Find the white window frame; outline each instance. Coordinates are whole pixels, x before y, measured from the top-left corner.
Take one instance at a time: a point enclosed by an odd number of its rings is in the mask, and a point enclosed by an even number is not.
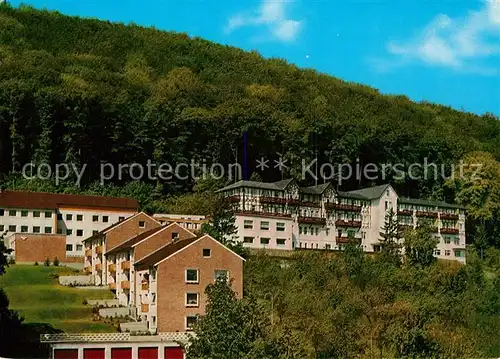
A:
[[[185,271],[185,283],[190,284],[198,284],[199,282],[199,269],[191,268],[187,268]],[[188,271],[196,271],[197,275],[197,279],[195,281],[189,280],[188,279]]]
[[[217,280],[218,276],[217,277],[217,272],[226,272],[227,276],[226,274],[226,280],[228,283],[230,276],[229,270],[223,269],[215,269],[214,272],[214,283]]]
[[[192,331],[193,329],[188,326],[188,318],[195,318],[196,322],[198,320],[197,316],[193,315],[187,315],[185,318],[185,327],[186,331]]]
[[[199,301],[200,297],[199,293],[195,292],[186,292],[185,295],[185,306],[188,307],[199,307]],[[196,295],[196,303],[189,303],[188,299],[188,295]]]

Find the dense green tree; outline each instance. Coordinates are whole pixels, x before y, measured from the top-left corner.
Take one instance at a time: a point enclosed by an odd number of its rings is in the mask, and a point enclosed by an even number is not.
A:
[[[429,225],[425,224],[405,233],[404,245],[406,262],[411,265],[417,265],[428,266],[436,261],[434,254],[436,247],[440,240],[433,235],[433,231]]]
[[[390,263],[398,265],[401,264],[401,240],[403,236],[400,229],[397,216],[393,208],[390,208],[385,217],[384,225],[380,234],[381,254],[384,260]]]

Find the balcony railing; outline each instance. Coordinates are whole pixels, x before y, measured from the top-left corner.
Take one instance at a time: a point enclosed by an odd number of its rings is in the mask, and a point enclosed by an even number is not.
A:
[[[349,243],[350,240],[353,240],[354,242],[359,244],[361,241],[361,239],[356,237],[350,237],[352,238],[345,236],[338,237],[337,235],[336,239],[336,243],[339,244],[344,244]]]
[[[459,230],[456,228],[441,228],[440,233],[443,234],[459,234]]]
[[[120,285],[121,289],[130,289],[130,281],[126,280],[125,281],[121,281]]]
[[[355,227],[359,228],[362,226],[362,222],[361,221],[353,220],[345,221],[347,220],[336,220],[335,223],[336,226],[345,227]]]
[[[304,201],[300,203],[300,206],[313,207],[317,208],[321,208],[321,204],[317,202]]]
[[[326,225],[326,220],[325,218],[315,217],[303,217],[299,216],[298,218],[298,222],[300,223],[317,224],[322,225]]]
[[[288,200],[286,198],[274,197],[265,196],[261,196],[259,199],[261,203],[280,204],[286,204]]]
[[[349,204],[333,203],[326,203],[325,206],[327,210],[331,210],[346,211],[357,212],[361,212],[362,208],[362,206]]]
[[[141,289],[144,290],[149,290],[149,282],[142,282],[141,285]]]
[[[92,249],[87,249],[85,252],[85,256],[87,257],[91,257],[92,255]]]
[[[440,216],[441,219],[457,220],[459,219],[459,215],[458,214],[448,213],[441,213]]]
[[[246,210],[244,211],[239,211],[236,213],[237,215],[256,216],[263,216],[282,217],[287,217],[287,218],[291,217],[291,214],[283,213],[276,213],[260,211],[254,211]]]
[[[289,198],[291,199],[287,199],[287,204],[290,205],[297,205],[301,204],[301,201],[299,199]]]
[[[98,271],[102,271],[102,264],[96,264],[95,266],[95,270]]]
[[[112,290],[116,290],[116,283],[109,283],[109,289]]]
[[[116,264],[109,264],[108,269],[109,272],[116,272]]]
[[[130,261],[123,261],[120,266],[122,270],[128,270],[130,269],[130,265],[131,265]]]
[[[149,304],[141,304],[141,311],[142,313],[146,313],[149,312]]]
[[[97,246],[96,249],[96,253],[98,254],[102,254],[103,252],[103,247],[101,246]]]
[[[403,210],[398,210],[397,214],[401,216],[412,216],[413,214],[413,210],[407,209],[401,209]]]
[[[227,197],[228,201],[233,202],[240,202],[240,196],[238,195],[235,195]]]
[[[439,217],[438,216],[438,213],[436,212],[421,211],[417,211],[416,214],[417,217],[435,218]]]

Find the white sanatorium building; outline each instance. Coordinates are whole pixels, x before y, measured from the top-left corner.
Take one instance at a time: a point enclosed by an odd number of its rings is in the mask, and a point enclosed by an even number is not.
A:
[[[380,250],[380,234],[384,226],[386,213],[392,208],[397,215],[398,221],[402,228],[416,227],[417,223],[427,222],[433,227],[435,236],[440,239],[435,254],[438,258],[451,259],[465,262],[465,208],[452,204],[415,199],[400,198],[390,184],[346,192],[338,191],[329,183],[308,187],[299,187],[293,179],[289,179],[271,183],[248,181],[239,181],[218,191],[232,202],[235,210],[237,231],[234,239],[243,242],[246,247],[289,250],[296,249],[321,249],[340,250],[351,235],[359,240],[365,252],[375,252]]]
[[[71,256],[83,256],[84,252],[83,245],[83,239],[87,238],[107,227],[125,219],[136,213],[139,207],[138,202],[132,199],[100,196],[96,196],[61,194],[34,192],[12,191],[0,191],[0,234],[5,233],[6,240],[14,233],[39,234],[59,234],[66,235],[66,255]]]

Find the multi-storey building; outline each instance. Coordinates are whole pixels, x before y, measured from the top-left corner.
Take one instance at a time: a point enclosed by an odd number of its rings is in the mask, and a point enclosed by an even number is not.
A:
[[[107,285],[108,271],[107,260],[105,254],[108,250],[114,248],[120,244],[129,240],[142,233],[162,226],[160,223],[145,213],[141,212],[122,220],[108,227],[84,240],[85,247],[84,270],[93,277],[93,282],[97,285]]]
[[[155,214],[152,216],[162,224],[167,224],[176,223],[181,226],[189,230],[196,231],[201,230],[201,226],[208,221],[207,216],[195,215],[190,215],[168,214]]]
[[[141,290],[140,283],[135,283],[135,278],[133,264],[154,252],[165,245],[178,240],[196,237],[193,233],[175,223],[167,225],[153,228],[123,242],[108,250],[105,254],[107,261],[107,277],[106,282],[111,290],[113,290],[121,306],[135,305],[135,293]]]
[[[83,239],[115,223],[125,219],[136,213],[139,206],[137,201],[125,198],[47,193],[14,191],[0,191],[0,233],[5,233],[5,239],[16,233],[33,234],[53,234],[66,235],[66,255],[71,256],[83,256]]]
[[[423,221],[430,221],[440,241],[435,254],[440,258],[453,259],[465,262],[465,209],[456,205],[440,202],[400,198],[392,186],[388,184],[352,191],[336,191],[330,183],[300,188],[294,180],[290,179],[271,183],[248,181],[239,181],[218,191],[233,203],[238,231],[233,238],[252,248],[283,249],[315,249],[340,250],[351,237],[358,240],[363,249],[368,252],[380,251],[380,234],[383,230],[387,213],[391,208],[395,212],[401,225],[414,227]]]

